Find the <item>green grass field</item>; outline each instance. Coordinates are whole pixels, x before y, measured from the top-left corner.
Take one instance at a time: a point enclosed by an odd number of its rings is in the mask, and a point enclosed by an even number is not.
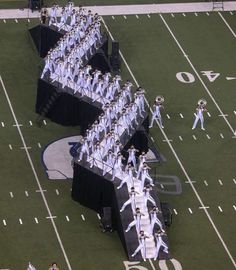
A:
[[[150,104],[159,93],[165,97],[164,124],[164,133],[156,126],[150,131],[156,145],[167,161],[156,166],[157,175],[176,175],[181,181],[183,192],[179,195],[170,195],[160,194],[161,200],[169,202],[174,209],[173,224],[168,230],[168,235],[172,257],[179,261],[184,269],[198,270],[235,269],[234,260],[236,256],[235,225],[236,220],[235,181],[236,177],[235,166],[236,159],[235,150],[236,141],[230,128],[236,129],[236,103],[235,81],[236,69],[235,38],[218,13],[185,14],[166,14],[162,17],[158,14],[134,16],[114,16],[103,17],[115,39],[120,42],[120,48],[135,78],[146,90]],[[35,122],[37,116],[34,112],[35,99],[40,60],[27,31],[36,21],[27,25],[26,20],[13,21],[8,19],[6,23],[0,22],[0,54],[1,58],[0,73],[8,94],[27,146],[37,175],[34,175],[20,137],[2,87],[0,85],[0,154],[1,160],[0,179],[1,183],[0,196],[0,240],[1,244],[0,269],[25,269],[29,260],[39,269],[46,269],[53,260],[57,261],[61,269],[69,269],[50,219],[46,218],[49,214],[38,190],[37,177],[41,184],[52,215],[56,217],[54,221],[67,257],[72,269],[91,269],[116,270],[120,269],[163,270],[158,261],[141,263],[134,267],[125,266],[126,257],[117,234],[102,234],[98,226],[98,219],[96,213],[81,206],[70,198],[71,180],[56,181],[48,180],[41,162],[41,151],[49,142],[65,136],[78,134],[79,127],[62,127],[47,120],[47,124],[39,128]],[[203,97],[208,101],[207,107],[211,116],[205,115],[206,131],[191,129],[194,118],[193,114],[198,100]],[[193,83],[184,83],[177,79],[176,73],[187,72],[195,79]],[[221,13],[232,29],[236,32],[235,13]],[[133,79],[122,61],[122,79]],[[221,74],[217,78],[212,76],[209,81],[206,70]],[[215,101],[226,116],[226,122],[215,105]],[[167,262],[168,269],[174,269],[172,262]],[[201,201],[206,208],[208,215],[201,208]],[[85,221],[80,217],[83,213]],[[185,75],[182,80],[188,80]]]

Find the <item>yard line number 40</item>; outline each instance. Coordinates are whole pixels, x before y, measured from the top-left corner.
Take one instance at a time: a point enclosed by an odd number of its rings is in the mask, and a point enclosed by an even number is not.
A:
[[[139,265],[140,263],[141,262],[136,262],[124,261],[125,270],[147,270],[149,269],[143,266]],[[182,266],[181,266],[180,262],[173,258],[169,260],[172,264],[174,268],[174,270],[182,270]],[[169,270],[169,269],[166,263],[166,260],[159,260],[158,262],[160,270]]]
[[[180,82],[185,83],[194,83],[195,81],[195,77],[192,73],[188,72],[178,72],[177,74],[176,72],[176,77]],[[201,71],[201,73],[202,75],[207,77],[207,78],[210,82],[214,82],[220,75],[220,73],[212,72],[214,71]]]

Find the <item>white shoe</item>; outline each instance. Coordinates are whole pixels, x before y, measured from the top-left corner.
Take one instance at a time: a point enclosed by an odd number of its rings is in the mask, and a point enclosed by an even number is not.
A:
[[[201,129],[204,130],[206,129],[202,127]]]
[[[164,129],[164,126],[162,124],[161,128]]]
[[[149,126],[149,128],[152,128],[152,126]]]
[[[126,234],[129,230],[125,230]]]
[[[196,127],[192,127],[192,130],[196,129],[194,128]]]

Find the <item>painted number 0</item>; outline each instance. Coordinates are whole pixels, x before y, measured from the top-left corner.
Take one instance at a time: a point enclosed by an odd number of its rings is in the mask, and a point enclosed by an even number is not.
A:
[[[125,270],[135,269],[138,270],[149,270],[146,267],[139,265],[139,262],[136,262],[124,261]],[[182,270],[182,266],[181,266],[180,262],[175,259],[170,259],[170,261],[174,267],[175,270]],[[159,263],[159,268],[162,270],[169,270],[169,269],[166,263],[166,260],[160,260]]]
[[[176,72],[176,77],[180,82],[185,83],[191,83],[195,82],[195,78],[191,73],[187,72],[178,72],[177,74]]]

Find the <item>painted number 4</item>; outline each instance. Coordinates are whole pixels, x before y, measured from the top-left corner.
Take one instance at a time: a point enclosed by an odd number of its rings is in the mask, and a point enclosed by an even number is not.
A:
[[[195,77],[192,73],[188,72],[178,72],[177,74],[176,72],[176,77],[180,82],[185,83],[191,83],[195,82]],[[218,73],[211,71],[201,71],[201,73],[202,75],[207,77],[207,78],[210,82],[214,82],[220,75],[220,73]]]
[[[138,264],[141,262],[136,262],[124,261],[125,270],[148,270],[148,268],[147,268]],[[174,259],[170,259],[170,261],[172,264],[174,268],[174,270],[182,270],[182,266],[181,266],[180,262],[173,258]],[[166,260],[160,260],[159,263],[159,268],[162,270],[169,270],[169,269],[166,263]]]

